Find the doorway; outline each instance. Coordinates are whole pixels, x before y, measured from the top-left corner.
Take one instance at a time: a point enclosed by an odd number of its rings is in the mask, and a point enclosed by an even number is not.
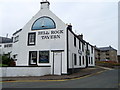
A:
[[[56,75],[61,75],[62,71],[62,52],[53,52],[53,74]]]

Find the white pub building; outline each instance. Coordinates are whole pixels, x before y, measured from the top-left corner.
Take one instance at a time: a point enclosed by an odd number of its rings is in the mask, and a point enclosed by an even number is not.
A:
[[[21,29],[17,31],[13,34],[13,41],[12,54],[11,52],[12,57],[16,62],[16,66],[21,67],[33,67],[42,68],[41,74],[47,71],[49,71],[49,74],[57,75],[68,74],[77,69],[84,68],[91,66],[95,66],[94,51],[94,47],[84,40],[83,39],[83,35],[76,35],[72,30],[72,25],[67,25],[61,20],[53,13],[49,10],[49,5],[51,4],[47,1],[43,1],[42,3],[41,1],[41,8],[39,12]]]

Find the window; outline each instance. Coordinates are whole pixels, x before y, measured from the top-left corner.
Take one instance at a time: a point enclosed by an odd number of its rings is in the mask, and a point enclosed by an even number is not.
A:
[[[77,65],[77,56],[78,55],[74,54],[74,65]]]
[[[79,64],[81,67],[81,56],[79,56]]]
[[[14,43],[19,41],[19,35],[15,37],[14,38]]]
[[[56,28],[55,22],[50,18],[48,17],[43,16],[45,17],[42,17],[36,20],[33,25],[32,28],[32,30],[37,30],[48,29],[52,29]]]
[[[84,53],[84,44],[82,42],[82,50]]]
[[[30,51],[29,54],[29,65],[36,65],[37,63],[37,51]]]
[[[91,53],[93,53],[93,47],[91,45]]]
[[[79,40],[79,48],[81,51],[81,42]]]
[[[49,63],[49,51],[39,51],[39,63]]]
[[[74,45],[76,48],[76,37],[74,37]]]
[[[36,33],[34,32],[32,33],[28,33],[28,45],[35,45],[36,37]]]
[[[93,57],[91,57],[91,64],[93,64]]]
[[[7,44],[3,46],[5,47],[4,48],[12,47],[12,44]]]
[[[1,45],[0,45],[1,48],[3,46]]]
[[[108,60],[111,58],[107,57],[105,58]]]
[[[84,64],[84,56],[82,57],[83,59],[83,66]]]
[[[89,58],[89,65],[90,63],[90,56]]]
[[[109,53],[106,53],[107,56],[109,56]]]

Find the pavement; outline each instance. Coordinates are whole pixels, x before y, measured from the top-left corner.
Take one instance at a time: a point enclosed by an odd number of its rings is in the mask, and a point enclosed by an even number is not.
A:
[[[77,72],[69,75],[52,75],[38,76],[31,76],[17,77],[2,77],[2,80],[3,82],[8,81],[12,81],[27,80],[58,80],[73,79],[78,78],[86,76],[93,74],[95,74],[101,72],[105,70],[111,70],[111,68],[108,68],[97,66],[90,68],[81,69]]]

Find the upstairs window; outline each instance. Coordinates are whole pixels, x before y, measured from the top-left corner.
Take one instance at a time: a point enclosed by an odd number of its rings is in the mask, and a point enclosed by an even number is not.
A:
[[[12,44],[6,44],[5,43],[4,48],[7,48],[12,47]]]
[[[14,43],[19,41],[19,35],[15,37],[14,38]]]
[[[74,37],[74,45],[76,48],[76,37]]]
[[[32,33],[28,33],[28,45],[35,45],[36,37],[36,33],[34,32]]]
[[[43,16],[45,17],[42,17],[38,19],[34,22],[32,26],[32,30],[36,30],[49,29],[55,29],[56,27],[55,23],[51,18],[47,17]]]
[[[93,53],[93,47],[91,45],[91,53]]]
[[[79,49],[81,49],[81,42],[79,40]]]
[[[84,44],[82,42],[82,50],[84,53]]]

